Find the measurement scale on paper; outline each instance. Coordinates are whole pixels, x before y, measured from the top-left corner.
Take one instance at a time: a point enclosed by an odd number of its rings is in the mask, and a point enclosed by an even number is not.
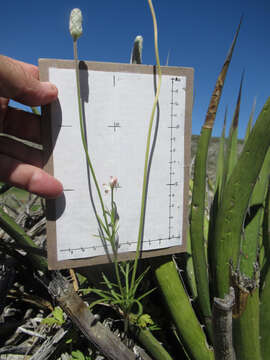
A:
[[[153,74],[153,67],[143,65],[134,67],[122,64],[108,64],[88,63],[88,69],[81,74],[81,78],[85,78],[81,88],[88,149],[102,193],[106,207],[110,208],[110,195],[105,194],[102,185],[108,183],[111,176],[117,176],[120,186],[115,192],[115,199],[119,215],[119,254],[127,254],[136,250],[140,210],[146,140],[157,80]],[[183,229],[185,181],[186,167],[190,165],[185,163],[187,147],[185,140],[190,128],[187,117],[187,82],[188,70],[182,75],[181,68],[163,68],[162,84],[151,137],[150,170],[148,181],[144,233],[142,248],[143,253],[183,246]],[[64,186],[65,204],[61,214],[55,222],[57,261],[61,261],[93,257],[106,257],[111,251],[108,244],[103,244],[98,235],[98,227],[93,209],[101,216],[101,211],[96,190],[88,170],[85,155],[82,147],[76,98],[75,70],[67,66],[48,66],[48,79],[57,85],[59,92],[59,103],[51,106],[51,124],[58,124],[52,126],[52,138],[56,138],[53,154],[54,175],[62,181]]]

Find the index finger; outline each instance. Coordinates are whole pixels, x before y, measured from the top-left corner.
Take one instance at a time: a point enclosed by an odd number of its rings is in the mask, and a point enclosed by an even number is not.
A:
[[[11,59],[0,54],[0,96],[18,101],[26,105],[35,106],[46,104],[56,100],[58,91],[54,85],[48,82],[40,82],[38,79],[38,70],[35,66]]]

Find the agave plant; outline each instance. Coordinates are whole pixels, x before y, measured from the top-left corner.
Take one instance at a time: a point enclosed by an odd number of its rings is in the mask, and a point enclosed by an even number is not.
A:
[[[214,195],[208,217],[206,197],[207,159],[210,138],[224,82],[240,27],[240,24],[216,84],[201,133],[195,161],[194,176],[192,183],[192,200],[190,212],[190,258],[187,263],[187,284],[183,283],[177,272],[177,268],[172,261],[164,263],[156,269],[156,276],[177,328],[178,334],[188,359],[267,359],[269,351],[268,339],[270,334],[269,313],[269,257],[269,207],[270,135],[268,131],[270,124],[270,97],[266,103],[252,129],[253,109],[248,125],[243,150],[238,157],[237,130],[243,80],[242,76],[236,107],[228,139],[225,139],[225,126],[221,135]],[[191,289],[194,298],[190,300],[187,288]],[[191,305],[196,303],[196,308]]]

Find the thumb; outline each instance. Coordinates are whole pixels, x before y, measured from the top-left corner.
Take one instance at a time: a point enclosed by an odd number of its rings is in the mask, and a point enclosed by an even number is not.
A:
[[[4,56],[0,55],[0,96],[13,99],[26,105],[33,106],[43,105],[54,101],[57,97],[58,92],[56,86],[48,82],[40,82],[38,79],[38,73],[37,68],[31,65],[14,60]]]

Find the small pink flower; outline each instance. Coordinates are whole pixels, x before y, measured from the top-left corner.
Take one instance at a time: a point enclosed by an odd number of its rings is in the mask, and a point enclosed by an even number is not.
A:
[[[110,177],[110,181],[109,183],[111,188],[114,188],[118,187],[118,181],[117,177],[112,176]]]
[[[119,186],[117,177],[111,176],[110,175],[110,180],[108,184],[106,184],[104,183],[103,185],[105,193],[106,194],[108,194],[112,189],[120,187]]]

